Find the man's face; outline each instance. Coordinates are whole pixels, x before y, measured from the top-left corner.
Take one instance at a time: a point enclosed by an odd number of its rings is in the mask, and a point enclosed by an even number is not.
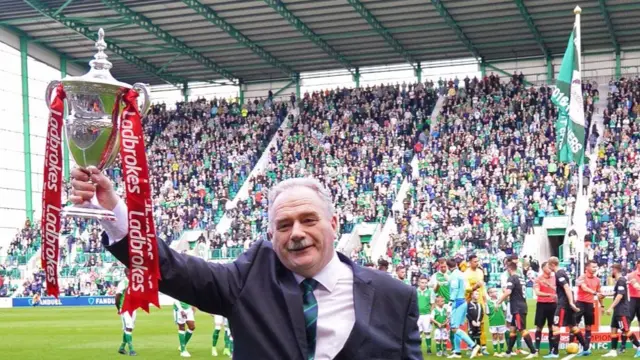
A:
[[[552,271],[547,263],[542,269],[544,274],[548,276],[550,275]]]
[[[598,268],[598,265],[595,263],[590,263],[588,267],[587,266],[587,270],[591,275],[595,274]]]
[[[477,268],[479,264],[479,259],[476,257],[470,261],[470,266],[472,270],[478,269]]]
[[[396,271],[396,273],[399,279],[404,280],[406,276],[406,269],[404,268],[398,268]]]
[[[446,273],[448,269],[446,262],[442,262],[441,264],[440,262],[439,269],[441,273]]]
[[[611,268],[611,274],[613,279],[617,279],[619,276],[618,272],[616,268]]]
[[[419,284],[419,286],[421,290],[425,290],[427,286],[427,279],[420,279]]]
[[[270,231],[274,249],[278,257],[287,268],[300,275],[309,278],[315,276],[331,259],[334,253],[333,242],[336,236],[337,224],[337,216],[330,217],[328,207],[313,190],[305,187],[297,187],[286,192],[277,197],[273,205],[273,212],[272,227]]]

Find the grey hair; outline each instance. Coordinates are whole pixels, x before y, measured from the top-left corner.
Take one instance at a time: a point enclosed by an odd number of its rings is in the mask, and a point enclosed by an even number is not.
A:
[[[278,196],[295,188],[299,188],[301,187],[313,190],[319,197],[325,205],[330,218],[334,215],[335,211],[331,194],[329,190],[317,179],[310,177],[306,177],[304,178],[292,178],[281,181],[268,191],[268,202],[269,206],[268,211],[269,225],[269,229],[272,229],[274,217],[273,214],[273,206]]]

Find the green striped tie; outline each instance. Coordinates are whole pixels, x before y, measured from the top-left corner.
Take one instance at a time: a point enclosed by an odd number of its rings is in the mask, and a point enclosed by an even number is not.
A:
[[[319,283],[313,279],[305,279],[301,284],[303,295],[303,308],[306,327],[307,349],[307,360],[313,360],[315,356],[316,340],[317,327],[318,309],[317,301],[313,293],[314,290]]]

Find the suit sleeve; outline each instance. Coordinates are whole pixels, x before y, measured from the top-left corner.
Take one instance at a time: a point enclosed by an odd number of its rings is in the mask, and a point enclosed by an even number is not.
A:
[[[254,259],[263,243],[259,242],[233,262],[228,264],[221,264],[209,263],[200,258],[179,253],[173,250],[163,241],[157,241],[161,278],[159,285],[160,292],[191,305],[205,312],[229,317],[233,306],[238,295],[242,289]],[[129,264],[129,253],[127,237],[109,246],[107,233],[103,233],[103,246],[127,267]]]
[[[417,324],[419,316],[417,302],[417,292],[412,290],[410,293],[410,297],[408,305],[407,312],[405,319],[405,324],[403,349],[402,354],[403,352],[402,360],[423,360],[423,355],[421,349],[421,339]]]

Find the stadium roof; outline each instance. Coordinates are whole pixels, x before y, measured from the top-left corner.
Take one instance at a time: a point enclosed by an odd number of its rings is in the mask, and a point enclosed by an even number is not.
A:
[[[98,28],[104,28],[109,46],[107,53],[114,65],[113,74],[120,81],[156,84],[208,81],[215,83],[246,83],[295,78],[300,72],[347,68],[353,74],[359,67],[407,63],[417,68],[419,62],[473,57],[487,62],[506,59],[553,56],[564,52],[573,23],[573,7],[582,6],[582,51],[618,51],[640,45],[640,28],[636,25],[640,14],[640,2],[636,0],[353,0],[185,0],[0,0],[0,24],[5,26],[65,56],[67,60],[85,66],[92,57]]]

